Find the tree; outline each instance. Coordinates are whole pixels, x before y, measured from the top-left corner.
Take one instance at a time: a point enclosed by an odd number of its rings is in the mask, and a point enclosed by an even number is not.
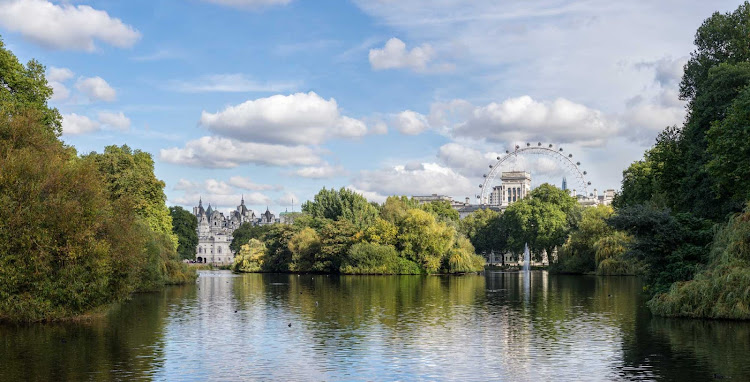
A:
[[[243,245],[234,260],[232,267],[233,271],[238,272],[259,272],[264,269],[264,265],[267,249],[264,243],[256,239],[251,239],[248,243]]]
[[[468,238],[475,249],[477,253],[488,253],[491,251],[496,251],[503,252],[507,244],[507,233],[503,228],[501,216],[499,213],[488,208],[484,208],[473,212],[459,222],[459,231]]]
[[[197,219],[193,214],[179,206],[175,206],[169,208],[172,219],[173,233],[178,237],[178,246],[177,251],[181,259],[195,260],[196,250],[198,243],[197,226],[198,224]]]
[[[628,246],[627,255],[645,264],[645,280],[652,294],[660,293],[668,289],[672,283],[691,279],[696,272],[708,259],[708,247],[712,237],[712,222],[687,213],[679,213],[672,215],[669,210],[639,205],[618,210],[609,220],[609,224],[615,229],[626,232],[632,236],[633,240]]]
[[[407,210],[414,208],[419,208],[419,204],[413,199],[406,196],[389,196],[384,203],[381,212],[381,217],[385,220],[397,225],[406,215]]]
[[[434,215],[441,221],[447,222],[451,222],[455,223],[459,221],[459,212],[451,206],[450,202],[442,200],[421,204],[420,207],[421,209]]]
[[[9,112],[13,114],[34,112],[35,123],[45,127],[46,131],[58,137],[62,132],[62,118],[57,109],[49,107],[47,103],[53,92],[44,75],[45,67],[35,60],[30,60],[26,66],[20,63],[13,53],[6,49],[2,40],[0,40],[0,109],[5,114]]]
[[[729,108],[726,118],[713,124],[708,133],[708,151],[712,159],[708,163],[707,169],[710,176],[716,180],[714,190],[718,197],[726,203],[726,210],[736,211],[742,208],[745,202],[750,200],[750,159],[750,108],[750,87],[746,86]]]
[[[313,270],[316,256],[321,251],[321,241],[320,237],[314,229],[308,227],[303,229],[294,235],[287,244],[292,256],[290,267],[290,271],[305,272]]]
[[[240,250],[241,246],[248,243],[249,240],[254,239],[262,240],[264,238],[265,234],[269,232],[271,225],[259,225],[255,226],[246,222],[239,226],[232,234],[232,241],[230,244],[230,250],[236,253]]]
[[[595,244],[601,239],[613,233],[614,229],[607,224],[607,219],[611,217],[614,212],[610,206],[600,205],[599,206],[588,208],[583,211],[581,220],[576,230],[573,230],[567,240],[558,253],[558,259],[557,263],[554,267],[556,271],[566,273],[580,273],[593,272],[597,267]]]
[[[163,190],[166,184],[154,175],[154,164],[151,154],[138,150],[133,150],[126,145],[118,146],[106,146],[104,152],[100,154],[93,152],[83,157],[92,159],[98,166],[100,172],[104,177],[109,190],[110,198],[114,200],[125,198],[132,200],[137,212],[146,222],[154,232],[165,234],[171,237],[175,248],[177,247],[177,239],[172,232],[171,214],[165,204],[166,196]]]
[[[417,209],[411,209],[406,212],[406,215],[399,226],[398,246],[401,250],[404,257],[418,264],[428,273],[434,273],[440,268],[442,258],[453,245],[455,231],[443,223],[436,220],[434,216],[424,211]]]
[[[378,214],[378,210],[374,207],[361,195],[353,191],[346,188],[342,188],[337,191],[332,189],[328,190],[324,188],[315,195],[314,200],[305,202],[302,207],[303,212],[310,214],[313,218],[324,218],[332,220],[336,220],[340,218],[346,219],[359,229],[364,229],[373,223]]]

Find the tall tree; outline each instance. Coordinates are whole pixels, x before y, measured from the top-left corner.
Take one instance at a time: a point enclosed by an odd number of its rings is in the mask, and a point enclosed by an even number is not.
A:
[[[197,226],[198,224],[197,219],[193,214],[179,206],[175,206],[169,208],[172,219],[173,233],[178,237],[178,246],[177,251],[181,258],[190,260],[195,259],[196,250],[198,243]]]
[[[313,201],[307,201],[302,206],[302,211],[309,214],[314,218],[324,218],[334,220],[341,218],[346,219],[359,229],[364,229],[373,223],[378,215],[378,210],[372,205],[361,195],[344,187],[339,190],[328,190],[324,188],[315,195]]]

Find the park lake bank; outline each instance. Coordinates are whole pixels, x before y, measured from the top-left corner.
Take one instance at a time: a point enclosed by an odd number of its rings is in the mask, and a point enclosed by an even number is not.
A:
[[[201,271],[196,284],[169,287],[159,292],[134,294],[130,300],[116,305],[105,317],[84,322],[0,326],[1,380],[77,380],[100,379],[213,380],[259,379],[284,380],[636,380],[710,380],[720,376],[729,380],[750,380],[750,322],[672,319],[652,317],[645,305],[641,279],[634,277],[552,275],[545,271],[517,272],[486,271],[483,275],[445,276],[357,276],[274,274],[234,274],[228,271]]]

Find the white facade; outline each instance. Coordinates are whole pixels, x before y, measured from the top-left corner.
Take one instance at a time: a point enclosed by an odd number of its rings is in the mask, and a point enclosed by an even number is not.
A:
[[[499,206],[503,209],[513,203],[526,197],[531,190],[531,174],[525,171],[501,172],[501,185],[493,187],[488,200],[489,205]]]
[[[197,230],[199,241],[196,251],[196,261],[201,263],[220,264],[229,264],[233,262],[234,255],[229,246],[232,241],[232,233],[244,223],[256,224],[257,220],[254,212],[246,207],[243,198],[240,205],[235,210],[230,212],[229,218],[219,211],[212,209],[209,203],[208,209],[204,210],[201,199],[198,206],[193,208],[193,212],[198,221],[198,226]]]

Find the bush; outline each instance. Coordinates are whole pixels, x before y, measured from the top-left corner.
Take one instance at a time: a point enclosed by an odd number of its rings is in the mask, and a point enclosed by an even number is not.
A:
[[[654,314],[671,317],[717,318],[732,319],[750,319],[750,204],[743,213],[732,218],[715,236],[711,252],[711,262],[708,269],[698,273],[692,281],[674,283],[668,292],[657,295],[647,303]]]
[[[420,274],[422,271],[417,264],[407,259],[400,257],[395,247],[388,245],[383,245],[364,242],[355,244],[350,248],[346,259],[340,268],[340,272],[344,274]]]

